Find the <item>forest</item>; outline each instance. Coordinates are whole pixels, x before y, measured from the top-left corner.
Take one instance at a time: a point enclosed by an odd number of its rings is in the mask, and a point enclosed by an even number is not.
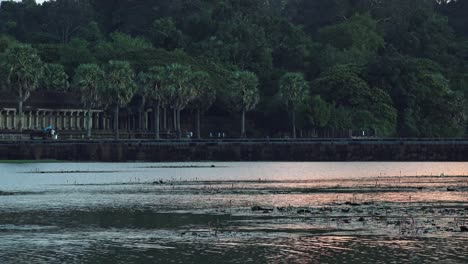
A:
[[[197,123],[196,135],[205,134],[209,131],[226,131],[230,136],[269,137],[324,136],[333,131],[359,130],[381,137],[467,137],[468,130],[468,0],[175,0],[56,0],[38,4],[33,0],[2,1],[0,7],[0,89],[17,94],[19,113],[33,91],[44,90],[79,94],[85,109],[104,108],[117,117],[121,109],[129,107],[154,107],[156,136],[161,126],[166,128],[167,118],[176,131],[188,130],[192,123]]]

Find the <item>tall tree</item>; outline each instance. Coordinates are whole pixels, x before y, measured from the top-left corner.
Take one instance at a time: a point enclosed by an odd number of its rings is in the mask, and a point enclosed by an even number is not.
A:
[[[245,138],[246,136],[245,119],[245,113],[254,109],[260,100],[258,86],[259,82],[257,77],[254,73],[246,71],[234,71],[232,75],[229,85],[229,91],[230,93],[229,98],[231,107],[235,110],[241,112],[241,138]]]
[[[107,71],[105,80],[106,86],[104,91],[103,98],[108,104],[114,108],[114,127],[115,139],[119,139],[119,111],[121,107],[125,107],[132,99],[136,91],[137,87],[134,79],[135,75],[133,70],[128,62],[124,61],[110,61],[107,67]]]
[[[172,64],[167,66],[164,72],[164,79],[167,80],[168,86],[168,92],[172,107],[174,111],[174,117],[176,130],[179,138],[181,136],[181,130],[180,115],[181,111],[185,109],[190,102],[197,96],[197,92],[191,84],[193,73],[191,67],[179,64]]]
[[[17,94],[18,102],[18,112],[19,116],[17,124],[17,128],[22,131],[23,127],[23,103],[28,100],[32,91],[38,87],[41,78],[43,74],[43,64],[35,49],[27,45],[14,45],[6,50],[2,67],[6,71],[7,79],[7,86]]]
[[[283,102],[291,113],[292,117],[291,124],[292,122],[292,130],[293,138],[296,138],[296,111],[299,104],[305,100],[308,93],[309,86],[302,73],[286,73],[280,80],[280,85],[279,94],[283,101]]]
[[[193,73],[191,82],[197,94],[196,98],[191,102],[191,107],[195,109],[196,113],[196,134],[198,139],[201,139],[201,116],[205,111],[209,109],[214,102],[216,98],[216,91],[210,82],[210,76],[207,72],[199,71]]]
[[[81,101],[85,107],[87,111],[86,121],[87,137],[89,140],[91,137],[91,131],[92,127],[91,118],[91,109],[100,106],[102,103],[102,96],[104,88],[105,88],[104,83],[105,73],[98,65],[94,64],[81,64],[76,70],[74,78],[74,85],[78,88],[81,95]]]
[[[154,127],[155,138],[160,140],[160,109],[162,105],[167,106],[167,100],[166,96],[167,92],[167,82],[163,78],[165,77],[164,72],[166,68],[157,66],[151,68],[146,72],[139,74],[139,80],[143,85],[143,94],[147,99],[153,103]]]

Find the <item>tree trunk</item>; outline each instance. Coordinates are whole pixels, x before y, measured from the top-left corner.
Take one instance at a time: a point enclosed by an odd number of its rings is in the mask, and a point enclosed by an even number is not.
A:
[[[167,131],[167,114],[166,107],[163,107],[163,130],[166,131]]]
[[[172,121],[173,125],[173,130],[176,131],[177,129],[177,111],[174,107],[173,112],[173,123]]]
[[[114,126],[113,124],[114,128],[115,138],[117,141],[119,138],[119,106],[115,106],[114,113]]]
[[[201,127],[200,129],[201,123],[201,111],[198,107],[197,112],[197,118],[196,123],[197,121],[197,128],[196,126],[197,132],[196,130],[197,136],[198,140],[199,139],[203,138],[201,136]]]
[[[177,111],[177,130],[178,138],[180,139],[182,138],[181,131],[180,115],[181,110],[179,108]]]
[[[246,138],[245,123],[245,110],[242,110],[241,128],[241,138]]]
[[[139,110],[139,129],[141,130],[145,130],[146,120],[146,111],[145,107],[146,103],[146,99],[143,95],[142,97],[142,101]]]
[[[24,130],[23,129],[22,125],[23,115],[23,98],[22,95],[19,99],[18,104],[18,116],[17,129],[20,131]]]
[[[91,121],[91,110],[89,107],[87,110],[86,124],[87,122],[87,139],[91,139],[91,124],[92,126]]]
[[[155,139],[160,139],[160,108],[159,103],[155,105],[153,108],[154,120],[154,125]]]
[[[294,108],[292,111],[292,126],[293,138],[296,138],[296,114]]]

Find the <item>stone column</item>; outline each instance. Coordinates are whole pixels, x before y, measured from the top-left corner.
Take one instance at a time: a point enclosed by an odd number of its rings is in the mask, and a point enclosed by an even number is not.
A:
[[[33,129],[33,111],[31,111],[33,110],[29,111],[28,122],[28,129]]]
[[[67,115],[67,111],[63,111],[62,109],[61,114],[61,120],[62,130],[68,130],[67,124],[67,120],[68,116]]]
[[[44,127],[46,127],[50,125],[52,120],[51,114],[53,114],[49,111],[45,111],[45,114]]]
[[[82,129],[86,129],[86,112],[81,112],[80,115],[80,128]]]
[[[80,125],[81,129],[86,129],[87,127],[85,123],[86,123],[86,117],[87,113],[85,112],[81,112],[80,115]]]
[[[70,122],[70,126],[72,130],[76,130],[77,128],[76,122],[77,118],[77,113],[78,112],[74,111],[72,112],[71,113]]]
[[[76,111],[72,113],[72,126],[74,130],[78,130],[78,118],[79,112]]]
[[[13,122],[14,124],[14,120],[13,111],[9,110],[8,112],[7,110],[7,129],[14,129]]]
[[[12,128],[13,130],[16,129],[17,125],[17,122],[16,111],[11,111],[12,117]]]
[[[66,111],[64,114],[64,127],[66,130],[70,130],[71,128],[71,113],[70,111]]]
[[[53,119],[54,123],[53,127],[57,129],[58,129],[59,125],[59,120],[60,122],[59,114],[61,114],[57,111],[55,111],[53,115]]]
[[[39,111],[37,110],[35,111],[34,120],[34,129],[38,129],[39,125]]]
[[[73,122],[74,112],[72,111],[69,112],[68,121],[68,126],[70,130],[74,130],[74,124]]]
[[[63,125],[63,112],[61,111],[57,111],[56,116],[57,124],[56,122],[57,130],[63,130],[64,126]]]
[[[46,115],[45,111],[41,111],[40,113],[39,120],[39,126],[40,128],[44,128],[45,126],[44,127],[45,123]]]
[[[77,130],[81,130],[80,117],[81,112],[79,110],[77,113],[76,111],[75,122],[75,123]]]
[[[148,111],[145,111],[144,118],[145,118],[144,123],[144,128],[142,129],[146,130],[149,130],[149,125],[148,118],[149,116]]]

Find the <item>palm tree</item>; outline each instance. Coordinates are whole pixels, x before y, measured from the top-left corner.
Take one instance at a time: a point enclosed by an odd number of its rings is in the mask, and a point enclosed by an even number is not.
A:
[[[105,80],[106,82],[106,86],[103,95],[108,104],[114,107],[114,125],[115,139],[119,139],[119,109],[126,106],[130,102],[134,95],[136,91],[137,87],[134,80],[135,76],[134,72],[131,67],[129,63],[125,61],[110,61],[107,68],[107,72]]]
[[[28,45],[14,45],[6,50],[3,58],[2,68],[6,69],[7,77],[7,83],[9,88],[14,90],[18,97],[18,111],[19,117],[17,127],[20,131],[23,129],[23,105],[29,98],[31,94],[39,85],[40,80],[43,74],[43,64],[36,50]]]
[[[309,86],[302,73],[286,73],[280,80],[279,94],[287,108],[292,114],[292,126],[293,138],[296,138],[296,114],[297,106],[307,97],[308,93]]]
[[[197,96],[196,97],[191,104],[191,108],[196,109],[196,119],[197,123],[196,130],[197,139],[201,139],[200,122],[201,124],[201,114],[211,107],[214,102],[216,98],[216,91],[210,83],[210,75],[207,73],[202,71],[198,71],[193,73],[191,83],[193,87],[197,92]]]
[[[230,94],[229,98],[231,106],[237,111],[240,111],[242,116],[241,123],[241,138],[246,138],[245,120],[245,116],[246,112],[253,110],[259,102],[258,78],[254,73],[246,71],[235,71],[232,75],[229,87],[230,89]]]
[[[187,107],[187,106],[197,95],[197,91],[192,87],[191,82],[193,73],[192,69],[188,66],[177,64],[172,64],[165,67],[163,79],[168,82],[167,83],[168,98],[174,110],[174,115],[175,125],[179,139],[181,135],[180,116],[180,112]]]
[[[91,109],[98,106],[102,103],[102,96],[104,88],[103,82],[105,75],[104,71],[96,64],[82,64],[77,68],[75,73],[74,80],[75,86],[79,89],[81,96],[81,100],[87,110],[87,118],[86,122],[87,134],[87,138],[90,139],[91,137]]]
[[[153,109],[154,115],[154,129],[156,139],[160,139],[160,107],[166,103],[165,93],[168,92],[164,90],[165,86],[163,77],[164,77],[164,67],[152,67],[145,73],[139,73],[139,79],[143,86],[143,94],[146,98],[154,103]]]
[[[63,65],[57,64],[48,63],[44,65],[44,73],[41,79],[41,88],[50,91],[64,91],[68,90],[69,86],[69,81],[68,83],[69,76],[65,72]]]

